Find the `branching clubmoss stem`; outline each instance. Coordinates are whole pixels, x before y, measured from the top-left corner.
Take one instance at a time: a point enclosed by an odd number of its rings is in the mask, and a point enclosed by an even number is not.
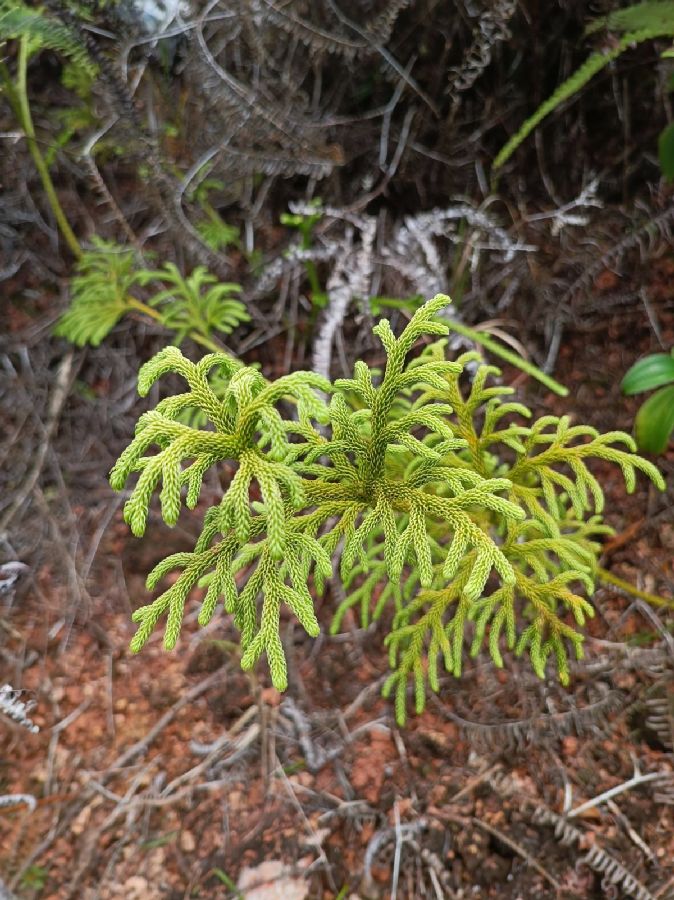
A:
[[[643,591],[626,581],[616,576],[602,567],[598,567],[596,571],[600,580],[612,585],[630,595],[641,599],[653,606],[666,609],[674,609],[674,599],[663,598],[648,592]]]

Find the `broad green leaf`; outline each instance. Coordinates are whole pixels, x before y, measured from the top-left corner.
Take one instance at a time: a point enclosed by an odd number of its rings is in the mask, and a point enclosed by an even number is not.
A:
[[[656,388],[674,382],[674,356],[664,353],[658,353],[649,355],[636,362],[628,371],[623,378],[621,385],[622,392],[627,395],[632,395]]]
[[[657,454],[663,453],[666,449],[671,434],[674,429],[674,384],[661,389],[651,396],[641,407],[635,419],[635,432],[638,444],[641,450]]]

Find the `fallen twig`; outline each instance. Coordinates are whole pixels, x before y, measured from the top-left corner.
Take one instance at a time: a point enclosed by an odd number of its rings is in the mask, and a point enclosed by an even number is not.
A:
[[[468,818],[449,813],[440,813],[442,818],[464,827],[471,823],[477,827],[485,831],[509,847],[522,858],[554,887],[558,892],[562,887],[547,869],[521,845],[501,830],[477,817],[473,816]]]
[[[566,818],[570,819],[581,815],[590,809],[594,808],[618,795],[634,788],[642,784],[659,780],[667,780],[672,778],[672,773],[668,772],[657,772],[644,775],[639,771],[637,767],[632,778],[614,787],[587,801],[566,814]]]
[[[56,431],[63,406],[67,397],[72,370],[74,351],[71,347],[64,355],[57,371],[56,378],[49,404],[47,418],[42,430],[41,438],[36,448],[33,463],[22,484],[17,490],[13,501],[0,519],[0,534],[4,533],[15,515],[23,505],[32,492],[40,476],[51,441]]]

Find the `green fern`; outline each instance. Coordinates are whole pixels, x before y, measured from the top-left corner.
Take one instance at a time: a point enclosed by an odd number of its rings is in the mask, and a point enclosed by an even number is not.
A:
[[[587,30],[588,34],[603,29],[617,32],[622,34],[616,45],[603,51],[594,53],[526,120],[498,153],[493,163],[493,171],[500,169],[528,136],[544,119],[564,102],[579,93],[595,75],[632,46],[657,38],[674,36],[674,3],[669,0],[653,0],[624,9],[614,11],[592,23]]]
[[[649,31],[655,36],[668,36],[674,33],[674,2],[670,0],[650,0],[650,2],[639,3],[623,9],[614,10],[591,23],[587,28],[587,33],[592,33],[602,30],[619,32],[624,33],[628,32]]]
[[[240,284],[220,282],[202,266],[198,266],[188,277],[184,278],[173,263],[166,262],[163,269],[154,271],[144,270],[138,273],[136,280],[141,286],[156,281],[170,286],[153,295],[148,302],[152,307],[161,309],[163,325],[175,332],[177,342],[181,343],[191,332],[209,335],[216,331],[229,334],[239,325],[251,319],[241,301],[231,296],[241,291]]]
[[[78,40],[66,26],[52,18],[43,11],[31,8],[16,0],[0,0],[0,42],[25,38],[29,40],[29,56],[46,48],[57,52],[70,59],[72,63],[91,75],[95,74],[97,68],[88,55],[86,50]]]
[[[130,291],[137,278],[136,260],[134,252],[98,238],[93,238],[94,249],[85,252],[76,265],[76,273],[70,281],[71,301],[69,308],[60,318],[55,329],[55,334],[64,337],[78,346],[89,344],[97,347],[124,315],[133,309]]]
[[[136,312],[157,321],[174,334],[177,343],[181,343],[189,336],[207,345],[215,332],[230,334],[238,325],[250,319],[243,303],[231,295],[241,290],[239,284],[221,283],[201,266],[185,278],[173,263],[166,263],[162,270],[151,270],[138,265],[135,252],[95,237],[93,249],[84,252],[76,267],[76,274],[71,281],[71,305],[58,321],[55,333],[80,346],[87,344],[97,346],[126,313]],[[145,286],[153,282],[163,289],[157,291],[145,302],[131,292],[137,286]]]
[[[240,246],[240,232],[239,228],[228,224],[218,217],[218,219],[214,219],[208,218],[196,224],[196,228],[199,234],[207,245],[216,252],[227,248],[231,246]]]
[[[380,376],[358,361],[352,378],[330,382],[312,373],[298,372],[268,383],[257,371],[214,353],[194,365],[170,346],[143,367],[138,380],[142,396],[161,375],[172,371],[186,379],[187,391],[165,399],[139,420],[136,436],[111,471],[111,486],[120,491],[133,472],[139,475],[123,512],[135,535],[144,533],[151,496],[159,487],[162,517],[174,526],[183,503],[194,509],[206,470],[227,460],[235,470],[220,501],[206,512],[202,533],[193,552],[176,553],[159,563],[147,578],[150,591],[173,570],[180,573],[170,587],[132,616],[139,626],[130,648],[140,650],[163,615],[167,615],[164,646],[176,645],[188,595],[194,587],[207,584],[199,624],[210,622],[220,598],[241,632],[242,664],[247,670],[266,652],[274,685],[284,690],[288,675],[279,633],[283,607],[295,615],[310,636],[319,632],[313,597],[320,598],[336,557],[347,597],[335,613],[335,630],[349,609],[358,608],[364,624],[393,608],[393,630],[387,639],[393,670],[384,692],[394,692],[397,720],[405,720],[408,682],[413,682],[417,710],[423,709],[427,688],[439,691],[439,663],[459,677],[468,637],[473,656],[486,644],[495,665],[503,665],[502,646],[527,655],[541,678],[552,656],[563,684],[569,679],[568,653],[581,656],[584,622],[594,613],[590,603],[601,535],[610,531],[602,522],[603,491],[586,464],[593,457],[619,465],[630,491],[640,470],[662,489],[665,482],[655,467],[634,454],[632,438],[616,431],[607,435],[550,415],[530,424],[530,411],[510,399],[511,389],[489,383],[499,370],[481,364],[468,386],[463,367],[480,359],[474,352],[447,361],[445,340],[437,340],[416,356],[410,355],[419,338],[445,335],[449,328],[434,317],[450,300],[441,294],[420,308],[397,339],[385,318],[374,328],[388,359]],[[209,422],[207,431],[177,421],[185,408],[198,407]],[[208,380],[215,369],[227,384],[223,394],[216,397]]]

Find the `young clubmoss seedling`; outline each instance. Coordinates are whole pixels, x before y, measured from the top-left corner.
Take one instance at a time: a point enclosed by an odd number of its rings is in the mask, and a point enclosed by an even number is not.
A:
[[[439,661],[458,678],[468,638],[472,656],[486,643],[495,665],[503,666],[501,646],[529,655],[535,672],[542,678],[552,656],[563,684],[569,681],[568,651],[582,656],[582,626],[593,611],[591,604],[601,536],[612,531],[600,519],[605,496],[586,464],[592,457],[617,463],[631,492],[639,469],[663,490],[665,481],[653,465],[635,454],[633,438],[619,431],[602,435],[589,426],[571,426],[568,417],[545,416],[530,424],[531,411],[509,398],[513,389],[488,383],[499,372],[472,352],[448,361],[445,341],[436,339],[415,356],[411,352],[421,337],[446,335],[448,328],[434,317],[451,300],[439,294],[418,310],[397,339],[385,318],[375,328],[388,360],[377,378],[364,362],[356,362],[353,378],[331,382],[311,372],[297,372],[272,381],[223,354],[210,354],[195,365],[172,346],[157,354],[139,373],[139,393],[144,396],[159,376],[172,371],[186,379],[188,391],[165,399],[139,419],[135,438],[111,471],[111,485],[119,491],[133,472],[140,474],[123,512],[135,535],[144,533],[151,496],[161,480],[161,514],[168,525],[176,524],[183,503],[195,507],[205,472],[225,460],[236,467],[219,503],[207,510],[201,535],[193,551],[173,554],[158,564],[147,578],[150,591],[172,570],[181,570],[177,580],[151,603],[134,611],[138,629],[130,648],[139,652],[162,616],[168,614],[163,645],[170,650],[178,640],[186,599],[195,586],[208,584],[199,617],[200,625],[210,622],[220,598],[241,632],[242,667],[249,670],[265,652],[276,688],[287,688],[286,662],[279,633],[281,610],[286,605],[312,637],[320,632],[315,610],[337,558],[346,597],[334,614],[333,632],[351,607],[358,607],[364,626],[392,606],[394,623],[386,639],[392,668],[384,693],[394,692],[397,719],[404,722],[408,681],[413,681],[417,712],[424,708],[426,687],[439,691]],[[176,421],[187,408],[197,408],[208,421],[208,428],[194,428]],[[214,395],[208,375],[217,369],[227,385],[223,397]],[[464,371],[468,362],[477,366],[471,380]]]

